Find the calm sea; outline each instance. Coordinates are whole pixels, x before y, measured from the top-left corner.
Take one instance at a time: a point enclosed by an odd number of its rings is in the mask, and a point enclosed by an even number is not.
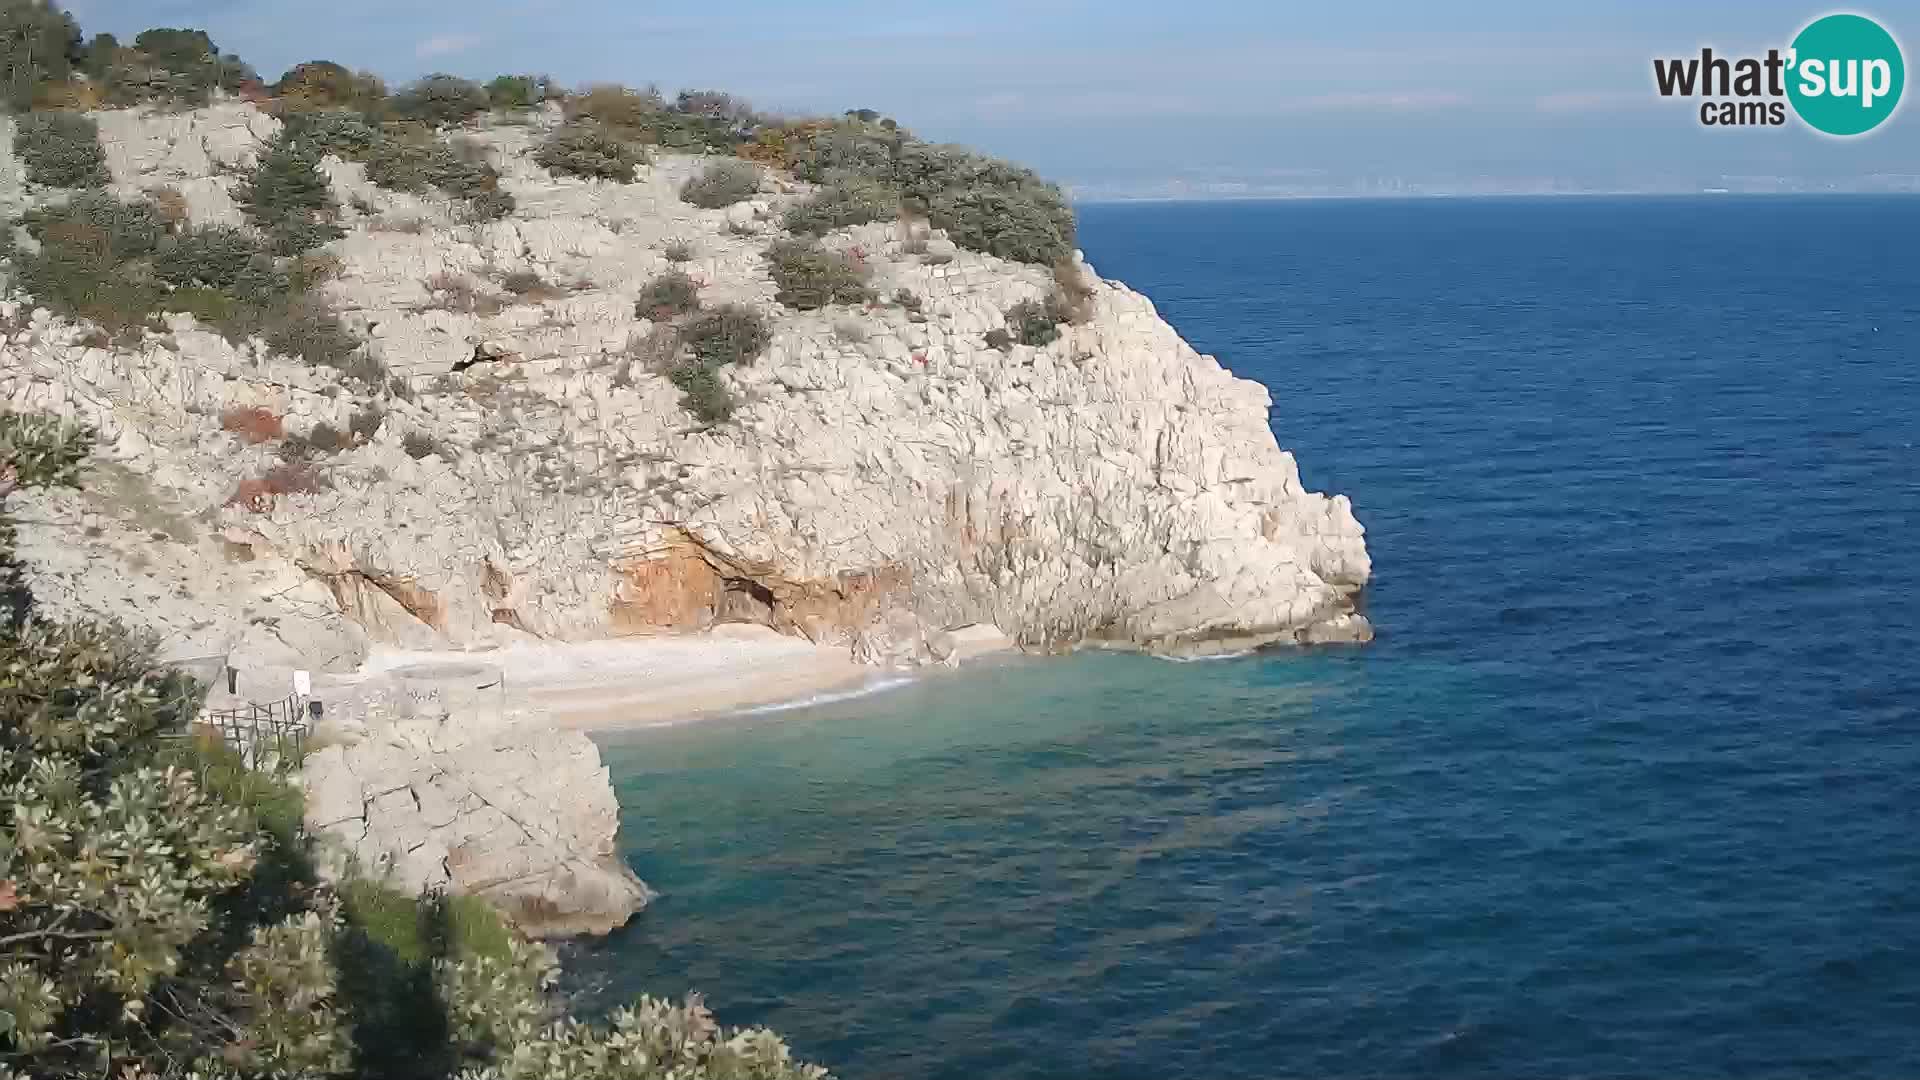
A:
[[[1920,200],[1733,198],[1097,206],[1083,212],[1083,243],[1097,268],[1146,292],[1196,346],[1274,390],[1273,426],[1313,487],[1352,495],[1378,567],[1367,605],[1381,632],[1372,647],[1183,664],[1120,655],[1010,662],[863,699],[609,741],[629,859],[665,895],[629,929],[571,961],[612,996],[704,990],[727,1022],[767,1022],[845,1078],[1633,1077],[1920,1077]]]

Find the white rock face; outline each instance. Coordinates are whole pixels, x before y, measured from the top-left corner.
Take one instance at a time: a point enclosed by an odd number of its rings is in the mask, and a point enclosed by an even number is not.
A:
[[[1179,652],[1370,638],[1352,600],[1371,572],[1361,529],[1346,498],[1308,492],[1268,425],[1269,393],[1190,348],[1142,296],[1079,267],[1093,291],[1090,317],[1044,348],[984,344],[1016,302],[1042,299],[1054,285],[1048,270],[959,251],[941,232],[882,223],[839,231],[824,241],[865,261],[880,303],[801,314],[779,306],[761,254],[804,187],[769,177],[759,197],[723,210],[696,210],[676,194],[702,162],[666,155],[626,185],[553,178],[530,163],[541,124],[478,133],[519,204],[508,220],[468,225],[448,201],[378,190],[357,163],[326,162],[349,234],[327,248],[342,264],[329,298],[410,393],[406,400],[354,401],[332,373],[272,356],[260,340],[234,346],[180,314],[137,347],[104,347],[99,336],[16,297],[0,302],[0,404],[84,419],[101,437],[86,490],[16,494],[19,540],[41,608],[57,615],[114,617],[159,634],[166,657],[224,656],[248,671],[352,672],[376,643],[422,648],[590,638],[748,622],[842,646],[872,664],[955,662],[1007,634],[1030,649],[1096,644]],[[354,859],[412,888],[446,886],[490,897],[536,934],[609,929],[649,896],[613,854],[616,805],[592,743],[528,717],[508,725],[483,706],[434,707],[392,687],[391,709],[374,690],[356,728],[308,762],[309,820]],[[235,175],[278,123],[246,104],[190,112],[99,114],[117,194],[178,190],[194,223],[242,223],[231,196]],[[721,426],[698,425],[668,381],[627,352],[651,330],[634,301],[681,245],[705,303],[749,303],[775,323],[766,354],[723,375],[741,407]],[[288,473],[277,451],[321,425],[358,433],[348,448]],[[27,185],[0,117],[0,210],[11,215],[55,195]]]
[[[322,735],[343,740],[308,755],[304,769],[307,824],[318,835],[333,840],[332,857],[410,894],[441,888],[488,899],[521,929],[534,936],[606,933],[646,905],[653,895],[621,861],[614,847],[618,808],[597,750],[585,736],[503,713],[503,673],[480,665],[446,665],[398,670],[372,687],[360,687],[358,721],[349,728],[323,726]]]
[[[0,394],[15,406],[78,413],[102,427],[109,457],[138,479],[167,511],[195,521],[194,550],[224,545],[323,585],[335,610],[376,642],[483,644],[517,632],[573,640],[742,619],[852,647],[873,660],[936,659],[943,628],[995,624],[1031,648],[1102,642],[1170,651],[1369,636],[1351,601],[1371,570],[1360,528],[1345,497],[1309,493],[1268,426],[1269,392],[1192,350],[1140,295],[1094,276],[1093,317],[1044,348],[985,346],[1009,307],[1052,288],[1048,271],[969,253],[924,257],[892,223],[841,230],[825,242],[864,256],[878,297],[913,292],[919,311],[887,303],[798,314],[778,306],[760,253],[803,188],[771,179],[760,198],[723,210],[696,210],[676,197],[700,161],[666,155],[627,185],[552,178],[529,161],[540,128],[503,126],[471,136],[489,148],[520,208],[509,220],[466,226],[446,201],[380,191],[351,163],[329,163],[352,233],[329,248],[343,263],[330,294],[414,398],[390,404],[371,439],[322,463],[329,489],[226,505],[241,482],[270,468],[273,452],[218,430],[223,410],[265,408],[297,434],[323,422],[345,431],[357,408],[330,377],[194,330],[189,318],[136,353],[89,348],[64,321],[16,310],[0,369]],[[778,320],[773,343],[758,363],[725,371],[741,407],[728,424],[701,429],[664,378],[622,358],[628,341],[652,329],[632,308],[674,243],[688,244],[705,303],[748,302]],[[235,221],[218,164],[242,162],[275,122],[241,103],[177,115],[101,114],[117,189],[181,188],[197,220]],[[161,584],[187,587],[199,619],[231,628],[251,619],[224,566],[208,561]],[[142,531],[107,526],[98,571],[75,568],[74,604],[142,571],[124,566]],[[502,287],[511,272],[537,273],[554,291],[520,300]],[[437,438],[442,451],[415,460],[401,446],[413,433]],[[482,301],[448,304],[447,282],[463,281]],[[12,164],[0,169],[0,195],[24,189]],[[503,358],[448,374],[476,354]],[[65,534],[42,537],[42,548],[72,546]],[[928,250],[954,250],[936,231]]]

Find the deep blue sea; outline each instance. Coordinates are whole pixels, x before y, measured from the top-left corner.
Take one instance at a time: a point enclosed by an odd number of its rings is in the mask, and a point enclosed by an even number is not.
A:
[[[612,996],[702,989],[726,1022],[765,1022],[846,1078],[1920,1077],[1920,199],[1699,198],[1093,206],[1083,210],[1083,244],[1097,269],[1141,289],[1198,348],[1274,390],[1273,426],[1313,487],[1352,496],[1378,570],[1366,602],[1380,634],[1372,646],[1188,664],[1114,655],[1003,662],[863,699],[608,740],[630,861],[664,896],[629,928],[571,961]]]

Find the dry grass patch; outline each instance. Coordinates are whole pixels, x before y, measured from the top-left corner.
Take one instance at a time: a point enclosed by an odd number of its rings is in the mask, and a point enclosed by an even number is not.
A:
[[[264,407],[233,407],[223,411],[220,416],[221,430],[238,435],[248,445],[256,445],[282,438],[284,434],[283,419]]]
[[[560,299],[566,294],[563,290],[546,281],[539,273],[531,270],[519,270],[507,274],[500,278],[499,283],[504,290],[522,302],[538,304]]]
[[[459,313],[488,316],[499,314],[509,303],[500,296],[481,290],[473,280],[464,275],[444,270],[433,275],[424,283],[431,296],[429,302],[422,306],[422,310],[445,310]]]
[[[281,495],[314,493],[328,489],[329,485],[316,467],[306,462],[284,462],[273,467],[259,477],[243,480],[225,505],[242,506],[256,513],[270,512],[275,498]]]

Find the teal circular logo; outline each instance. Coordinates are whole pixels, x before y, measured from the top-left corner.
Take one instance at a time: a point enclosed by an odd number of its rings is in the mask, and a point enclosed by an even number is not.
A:
[[[1791,45],[1788,96],[1796,113],[1807,125],[1832,136],[1854,136],[1870,131],[1886,120],[1896,109],[1904,87],[1904,64],[1898,45],[1890,33],[1873,20],[1854,14],[1832,14],[1816,20],[1801,30]]]

